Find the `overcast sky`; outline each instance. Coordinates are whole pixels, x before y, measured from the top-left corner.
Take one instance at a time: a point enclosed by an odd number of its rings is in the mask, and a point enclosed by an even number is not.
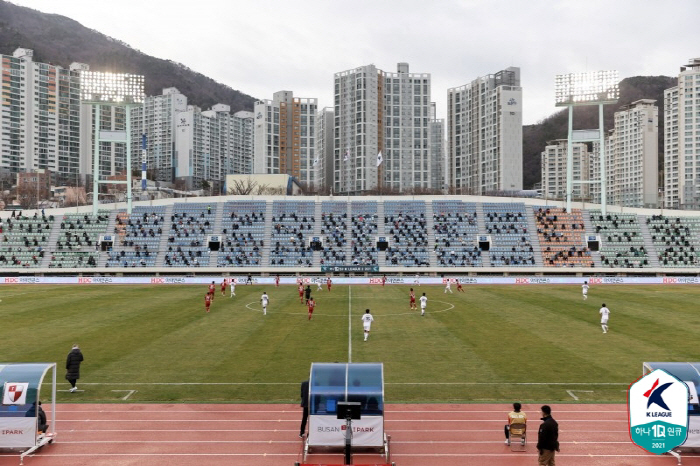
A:
[[[446,89],[466,84],[478,77],[494,73],[509,66],[521,67],[525,124],[535,123],[557,110],[554,105],[554,75],[563,73],[617,69],[621,78],[642,75],[678,76],[679,67],[700,54],[700,0],[502,0],[498,2],[482,0],[284,0],[199,0],[183,2],[153,0],[11,0],[15,3],[49,13],[64,15],[153,56],[179,62],[222,83],[257,98],[270,99],[277,90],[292,90],[297,97],[318,98],[319,107],[333,106],[333,73],[371,64],[394,73],[398,62],[409,62],[410,72],[432,74],[432,100],[437,102],[439,119],[446,116]]]

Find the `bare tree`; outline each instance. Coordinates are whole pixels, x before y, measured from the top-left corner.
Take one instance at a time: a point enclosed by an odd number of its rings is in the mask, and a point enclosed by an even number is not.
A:
[[[37,206],[37,189],[35,184],[31,183],[28,183],[20,187],[22,189],[18,189],[17,200],[22,209],[26,209],[33,208]]]
[[[248,195],[253,194],[257,187],[258,187],[258,183],[250,178],[243,180],[233,180],[231,185],[228,187],[227,194],[232,195]]]

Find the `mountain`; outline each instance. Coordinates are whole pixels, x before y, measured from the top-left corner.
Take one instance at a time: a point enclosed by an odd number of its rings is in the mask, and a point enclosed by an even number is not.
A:
[[[523,130],[523,186],[528,189],[541,180],[541,154],[544,150],[547,142],[556,139],[566,139],[568,130],[568,110],[564,109],[533,125],[524,125]],[[637,76],[623,79],[620,83],[620,98],[618,103],[604,106],[604,127],[606,132],[614,127],[614,113],[622,107],[640,99],[655,99],[659,110],[659,171],[663,169],[663,152],[664,90],[677,85],[677,78],[662,76]],[[598,106],[574,107],[574,129],[598,129]]]
[[[163,88],[175,87],[188,98],[189,103],[207,109],[218,103],[230,105],[232,112],[243,110],[252,111],[255,99],[175,62],[149,56],[120,41],[88,28],[73,20],[60,15],[48,14],[0,0],[0,54],[10,55],[19,47],[33,50],[35,62],[51,63],[67,67],[74,61],[89,64],[92,71],[117,71],[144,75],[146,95],[160,95]]]

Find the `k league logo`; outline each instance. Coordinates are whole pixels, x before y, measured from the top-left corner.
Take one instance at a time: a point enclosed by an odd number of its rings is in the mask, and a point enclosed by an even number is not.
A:
[[[685,442],[687,436],[688,420],[688,408],[689,390],[686,384],[662,369],[657,369],[638,380],[629,387],[628,400],[630,435],[633,442],[644,449],[652,453],[661,454],[669,451]]]

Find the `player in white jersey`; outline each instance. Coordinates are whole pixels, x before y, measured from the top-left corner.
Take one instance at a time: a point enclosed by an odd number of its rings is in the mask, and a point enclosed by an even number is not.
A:
[[[452,294],[453,293],[451,289],[451,281],[449,278],[447,279],[446,280],[444,293],[446,294],[448,291]]]
[[[414,284],[418,286],[420,286],[420,275],[417,273],[415,276]]]
[[[607,325],[609,317],[610,312],[611,311],[607,308],[605,303],[603,303],[601,308],[599,312],[601,315],[601,325],[603,332],[603,333],[607,333],[608,329],[608,325]]]
[[[421,314],[421,316],[424,316],[426,311],[428,298],[427,298],[425,293],[424,292],[420,298]]]
[[[371,324],[373,321],[373,317],[370,313],[370,309],[366,309],[366,312],[362,317],[364,333],[364,341],[368,341],[367,340],[369,336]]]
[[[235,296],[236,296],[235,291],[236,283],[236,279],[231,279],[230,284],[230,296],[231,298]]]
[[[584,285],[583,283],[582,288],[583,299],[586,300],[589,287],[587,281],[584,281]]]
[[[265,291],[261,297],[261,302],[263,309],[263,314],[266,315],[267,307],[269,303],[269,298]]]
[[[317,284],[317,291],[321,291],[323,290],[322,283],[322,279],[320,278],[318,278],[316,282]]]

